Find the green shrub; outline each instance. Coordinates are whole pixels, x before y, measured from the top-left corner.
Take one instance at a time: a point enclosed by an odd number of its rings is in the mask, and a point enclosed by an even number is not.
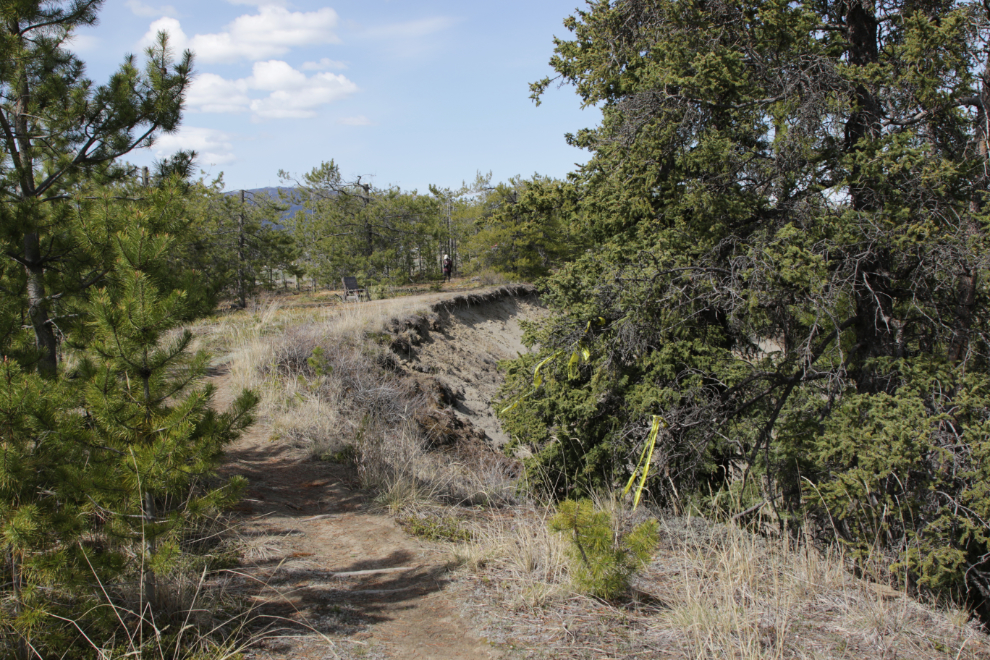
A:
[[[410,534],[433,541],[464,542],[471,540],[472,536],[469,530],[465,529],[457,519],[447,516],[438,517],[432,516],[423,517],[412,515],[398,520],[399,524]]]
[[[379,300],[395,297],[395,290],[393,284],[390,282],[381,282],[373,285],[371,288],[374,299]]]
[[[569,550],[572,562],[572,580],[581,591],[600,598],[615,598],[627,590],[632,573],[648,561],[659,540],[658,523],[653,519],[637,525],[631,532],[623,533],[615,529],[613,517],[608,511],[597,510],[590,500],[566,500],[559,505],[558,512],[550,522],[551,530],[570,533],[572,543]]]
[[[333,368],[324,352],[323,347],[317,346],[313,349],[311,356],[306,359],[307,365],[312,372],[314,376],[318,377],[331,374],[333,372]]]

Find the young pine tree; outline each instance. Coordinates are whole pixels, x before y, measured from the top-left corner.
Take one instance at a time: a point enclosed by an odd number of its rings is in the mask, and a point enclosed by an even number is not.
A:
[[[561,502],[557,514],[550,520],[550,526],[554,531],[570,533],[571,539],[570,549],[572,578],[576,586],[582,591],[597,597],[608,599],[617,597],[627,590],[632,574],[647,563],[655,551],[659,538],[658,523],[654,520],[646,520],[627,532],[617,529],[611,513],[596,507],[589,499],[579,500],[566,500]]]
[[[84,313],[88,326],[84,343],[74,345],[72,377],[49,379],[32,369],[34,344],[24,331],[16,298],[0,297],[0,546],[4,571],[4,606],[0,608],[0,635],[13,634],[23,658],[29,645],[42,654],[70,649],[81,625],[91,639],[99,639],[110,610],[92,606],[106,599],[98,583],[109,585],[142,573],[142,603],[156,604],[154,574],[167,570],[190,526],[234,499],[242,480],[220,481],[214,473],[223,449],[250,422],[254,396],[244,393],[225,414],[211,409],[212,388],[201,384],[207,356],[189,351],[191,335],[177,328],[189,318],[197,302],[176,285],[181,281],[168,257],[176,239],[159,231],[176,205],[165,202],[137,213],[112,237],[114,255],[106,286],[95,293]],[[59,627],[57,620],[77,622]]]
[[[112,285],[95,292],[90,307],[94,334],[89,358],[81,370],[87,378],[82,402],[89,418],[93,442],[101,448],[104,463],[100,487],[94,497],[101,510],[110,512],[107,533],[123,543],[142,546],[144,601],[155,605],[154,574],[164,572],[178,553],[182,533],[198,519],[234,501],[244,482],[240,477],[221,482],[214,473],[225,447],[249,424],[256,397],[245,390],[225,414],[211,409],[213,386],[201,384],[208,358],[205,352],[190,352],[191,332],[178,329],[186,315],[187,293],[162,286],[168,280],[166,255],[174,246],[170,236],[150,234],[139,217],[132,227],[117,235],[117,271]]]

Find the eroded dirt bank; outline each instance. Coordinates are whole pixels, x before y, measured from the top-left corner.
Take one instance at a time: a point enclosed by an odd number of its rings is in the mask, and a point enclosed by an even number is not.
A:
[[[279,630],[247,650],[245,658],[405,658],[468,659],[505,657],[505,651],[495,648],[479,635],[464,615],[464,604],[447,590],[449,548],[408,535],[368,490],[361,490],[354,464],[317,459],[312,451],[272,434],[270,420],[262,419],[232,447],[224,473],[244,475],[251,485],[236,514],[242,560],[229,585],[230,593],[249,599],[256,607],[257,623],[265,622]],[[522,352],[520,320],[544,313],[531,287],[510,287],[486,293],[457,296],[436,302],[434,297],[424,301],[425,311],[395,320],[387,325],[396,378],[414,377],[445,392],[439,413],[456,416],[462,423],[464,440],[483,440],[490,448],[506,441],[487,404],[502,380],[496,363]],[[213,378],[219,388],[217,405],[224,408],[238,389],[227,374]]]
[[[483,294],[465,295],[434,304],[428,313],[394,320],[389,327],[394,338],[391,347],[398,357],[403,369],[432,375],[448,389],[453,397],[453,413],[482,433],[485,440],[494,448],[501,448],[508,440],[491,408],[491,401],[504,379],[497,366],[500,361],[516,357],[527,350],[522,341],[523,331],[519,322],[539,318],[547,314],[531,285],[518,285]]]

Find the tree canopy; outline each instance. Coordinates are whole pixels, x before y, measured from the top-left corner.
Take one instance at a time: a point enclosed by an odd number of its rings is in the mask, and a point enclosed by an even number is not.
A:
[[[541,351],[516,363],[506,390],[504,420],[518,444],[530,445],[532,470],[562,494],[605,486],[629,476],[655,415],[663,420],[650,483],[655,500],[687,502],[711,491],[786,529],[809,519],[815,532],[865,553],[877,542],[899,560],[911,584],[972,597],[978,603],[990,595],[990,502],[986,490],[990,436],[987,295],[987,8],[978,2],[756,1],[742,4],[718,0],[602,0],[566,19],[573,38],[557,40],[552,64],[558,77],[533,84],[536,99],[554,81],[574,86],[584,105],[601,108],[601,124],[567,138],[592,153],[588,164],[571,175],[576,214],[595,247],[547,280],[547,301],[565,313],[529,334]]]

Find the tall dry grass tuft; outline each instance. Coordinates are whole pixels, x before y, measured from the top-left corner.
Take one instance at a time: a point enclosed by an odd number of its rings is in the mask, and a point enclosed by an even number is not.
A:
[[[0,648],[4,649],[3,657],[19,658],[82,657],[104,660],[133,657],[154,660],[225,660],[243,657],[244,650],[269,634],[272,622],[264,620],[246,600],[229,589],[232,581],[230,573],[213,565],[225,543],[217,538],[204,538],[204,533],[217,532],[221,523],[214,521],[186,531],[181,546],[198,546],[199,553],[181,553],[152,575],[150,566],[141,561],[133,570],[105,582],[96,566],[89,564],[90,580],[82,589],[78,582],[68,587],[57,583],[46,587],[46,601],[29,615],[28,628],[0,613]],[[151,595],[143,587],[150,580],[156,585]],[[203,546],[210,546],[213,552],[202,552]]]
[[[105,610],[103,617],[117,622],[108,634],[101,635],[99,640],[86,636],[85,631],[72,621],[65,622],[77,628],[96,657],[100,659],[135,657],[163,660],[225,660],[243,657],[244,650],[264,636],[264,631],[258,626],[252,609],[229,594],[214,576],[207,585],[207,570],[196,576],[186,571],[177,571],[160,580],[154,608],[136,598],[134,589],[123,590],[115,586],[104,589],[104,602],[96,606]]]
[[[659,557],[635,580],[636,589],[665,606],[657,618],[659,624],[681,632],[681,641],[691,657],[763,659],[793,657],[814,648],[818,657],[855,658],[865,651],[883,650],[900,658],[978,657],[987,651],[981,633],[886,586],[859,579],[848,572],[843,556],[833,549],[823,551],[788,538],[772,539],[751,534],[734,526],[709,523],[698,518],[663,520]]]
[[[563,536],[550,530],[547,519],[553,514],[548,508],[532,505],[524,505],[511,508],[472,527],[472,540],[453,548],[454,563],[482,576],[511,608],[544,608],[570,594],[568,542]]]

